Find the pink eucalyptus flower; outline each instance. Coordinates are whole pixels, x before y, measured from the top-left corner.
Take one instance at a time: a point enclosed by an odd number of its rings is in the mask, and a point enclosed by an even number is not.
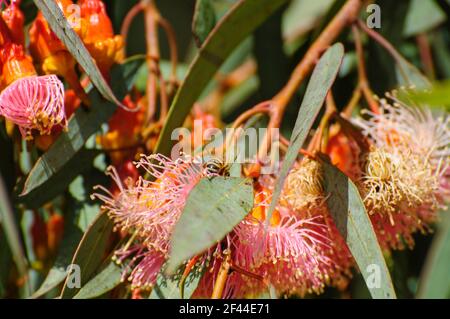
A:
[[[104,187],[98,186],[106,194],[93,194],[94,198],[98,198],[104,202],[104,208],[115,222],[116,228],[132,233],[137,232],[145,245],[163,253],[167,255],[169,248],[169,240],[174,227],[180,216],[190,192],[203,176],[213,176],[203,166],[200,161],[190,157],[180,158],[174,161],[160,154],[144,156],[136,163],[136,168],[143,168],[148,175],[149,180],[140,177],[135,185],[124,187],[115,169],[110,168],[107,174],[111,176],[120,190],[119,194],[115,196]]]
[[[330,248],[331,240],[323,235],[326,231],[326,225],[320,223],[317,218],[301,219],[294,216],[284,216],[278,225],[269,226],[266,230],[264,222],[249,218],[237,227],[236,232],[235,248],[236,252],[235,261],[238,266],[260,275],[267,280],[280,293],[298,294],[302,296],[309,291],[319,292],[324,288],[328,275],[329,270],[333,262],[324,252]],[[249,279],[248,290],[254,293],[261,285]]]
[[[23,136],[28,138],[32,137],[33,131],[37,131],[40,135],[50,134],[53,127],[59,125],[66,126],[66,118],[64,108],[64,87],[61,81],[54,75],[49,75],[45,76],[30,76],[18,79],[12,83],[0,93],[0,114],[19,126],[21,132]]]
[[[189,194],[201,178],[214,176],[215,174],[207,169],[198,158],[183,157],[174,161],[160,154],[146,156],[142,155],[141,160],[135,163],[136,168],[143,168],[149,181],[140,176],[135,184],[130,180],[124,183],[115,168],[109,167],[107,173],[115,181],[114,193],[102,186],[96,186],[103,192],[93,194],[91,198],[97,198],[104,202],[103,208],[114,221],[116,230],[124,231],[133,235],[129,245],[131,248],[123,249],[116,252],[117,260],[121,263],[126,259],[131,259],[124,274],[129,274],[129,279],[134,287],[149,287],[154,284],[156,277],[168,255],[172,231],[182,212]]]
[[[163,264],[166,260],[165,255],[160,252],[150,249],[142,244],[137,244],[125,249],[121,249],[115,252],[115,260],[120,264],[126,264],[122,277],[122,282],[126,279],[131,282],[132,289],[137,288],[150,288],[155,282]]]

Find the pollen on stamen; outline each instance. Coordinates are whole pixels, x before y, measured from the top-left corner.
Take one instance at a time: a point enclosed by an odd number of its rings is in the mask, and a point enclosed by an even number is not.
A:
[[[323,167],[319,162],[308,158],[305,158],[300,164],[298,168],[294,168],[289,174],[282,195],[281,200],[286,202],[295,210],[301,210],[314,207],[319,205],[324,201],[323,176]]]

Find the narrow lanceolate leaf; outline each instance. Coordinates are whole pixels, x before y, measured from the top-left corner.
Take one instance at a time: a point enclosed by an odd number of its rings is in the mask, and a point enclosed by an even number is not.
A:
[[[62,133],[46,153],[38,160],[28,176],[21,194],[19,200],[27,203],[34,207],[39,206],[42,198],[50,194],[49,189],[63,191],[70,182],[86,167],[82,165],[75,165],[79,159],[71,160],[79,154],[81,150],[88,138],[98,131],[102,124],[108,121],[116,109],[115,105],[101,98],[97,91],[93,90],[89,95],[93,104],[90,110],[79,108],[69,122],[67,131]],[[132,60],[122,65],[114,67],[112,72],[113,86],[120,96],[124,97],[126,93],[134,82],[136,73],[143,61],[141,58],[136,60]],[[33,198],[37,199],[37,203],[32,203]]]
[[[48,273],[44,281],[41,285],[38,290],[33,293],[32,298],[40,298],[64,282],[68,274],[69,268],[76,250],[85,230],[89,227],[92,222],[92,219],[99,213],[100,209],[98,205],[93,205],[84,201],[79,201],[72,198],[69,202],[67,209],[68,212],[65,216],[64,234],[61,242],[59,246],[57,257],[52,267]]]
[[[115,94],[102,75],[98,67],[79,37],[74,31],[55,0],[34,0],[34,2],[44,16],[53,31],[66,47],[71,54],[83,68],[95,86],[104,98],[116,105],[122,105],[122,104]]]
[[[319,61],[313,72],[300,108],[298,115],[291,137],[289,147],[282,165],[280,174],[277,180],[268,213],[267,221],[269,221],[276,206],[286,178],[298,155],[299,151],[303,145],[312,126],[325,100],[327,94],[335,80],[344,56],[344,49],[341,43],[337,43],[327,50]]]
[[[80,281],[82,286],[90,280],[93,274],[97,271],[103,260],[102,256],[104,255],[107,244],[113,229],[113,224],[106,214],[102,213],[93,223],[86,232],[80,242],[73,258],[71,264],[79,267],[80,271]],[[61,295],[61,298],[71,298],[76,295],[79,289],[76,286],[68,285],[71,279],[69,275],[66,279]],[[71,273],[72,269],[69,269],[68,273]]]
[[[324,185],[325,191],[328,196],[327,203],[330,212],[340,232],[345,239],[350,250],[360,270],[368,288],[373,298],[396,298],[396,296],[390,275],[386,264],[370,219],[355,184],[343,173],[337,168],[329,163],[327,159],[321,161],[324,166]]]
[[[211,32],[203,44],[198,54],[190,66],[188,73],[172,103],[166,123],[159,138],[157,146],[156,153],[169,154],[173,144],[171,140],[171,135],[174,129],[182,126],[192,107],[203,91],[212,79],[214,75],[226,59],[241,42],[288,0],[239,0],[219,22]]]
[[[27,275],[28,271],[27,260],[23,249],[18,227],[15,221],[14,213],[2,175],[0,173],[0,224],[3,228],[5,235],[7,241],[12,254],[13,259],[17,266],[17,268],[22,280],[24,280],[25,285],[25,289],[27,293],[31,293],[30,288],[28,284]]]
[[[211,179],[202,179],[190,193],[182,214],[176,226],[171,239],[171,250],[170,257],[167,268],[167,273],[172,274],[182,262],[202,252],[215,244],[222,239],[249,213],[253,206],[253,190],[252,183],[250,179],[228,177],[215,177]]]
[[[41,170],[35,171],[27,181],[29,183],[24,185],[26,189],[30,188],[36,180],[40,181],[48,177],[45,183],[45,187],[38,187],[24,195],[20,195],[18,200],[29,208],[38,208],[40,207],[63,192],[66,188],[66,187],[75,177],[84,172],[91,167],[95,157],[101,154],[100,150],[82,148],[79,152],[66,163],[63,168],[45,176],[39,174],[42,173],[49,173]],[[35,168],[40,167],[42,166],[35,166]],[[44,156],[41,160],[46,157]]]
[[[450,298],[450,278],[449,274],[450,256],[450,211],[448,210],[441,214],[442,220],[438,226],[438,230],[436,234],[426,260],[423,272],[421,276],[419,285],[418,298],[443,299]]]
[[[111,290],[120,284],[122,276],[122,270],[120,266],[111,260],[105,268],[87,283],[83,286],[73,298],[76,299],[89,299],[101,296],[107,292]]]
[[[197,0],[196,3],[193,21],[192,25],[192,29],[197,46],[200,47],[208,36],[211,31],[214,27],[216,23],[216,14],[210,0]]]

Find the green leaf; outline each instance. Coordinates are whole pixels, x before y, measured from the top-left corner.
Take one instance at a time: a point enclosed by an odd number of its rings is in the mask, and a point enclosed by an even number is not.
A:
[[[374,299],[383,298],[396,298],[396,296],[390,275],[386,264],[370,219],[355,184],[343,173],[339,169],[332,165],[326,159],[321,161],[324,166],[324,185],[325,191],[328,196],[327,203],[330,212],[340,232],[346,241],[349,248],[365,280],[367,286],[371,294]]]
[[[253,189],[251,180],[242,178],[222,177],[218,176],[211,179],[202,179],[189,194],[185,207],[179,220],[175,227],[171,240],[171,251],[166,273],[172,274],[180,264],[189,258],[204,251],[225,237],[249,212],[253,206]]]
[[[83,236],[79,244],[72,260],[71,264],[80,266],[81,272],[81,284],[82,286],[88,282],[101,264],[103,259],[102,256],[104,255],[107,244],[113,229],[113,223],[108,217],[106,213],[101,213],[91,226],[89,228]],[[80,290],[76,288],[71,288],[67,287],[69,276],[65,283],[61,294],[61,298],[71,298]]]
[[[426,76],[425,76],[412,64],[405,59],[399,55],[396,66],[397,76],[398,81],[400,85],[409,87],[412,86],[421,89],[430,87],[431,83]]]
[[[187,75],[176,95],[173,101],[165,124],[157,144],[156,153],[169,154],[174,141],[171,141],[171,135],[174,129],[182,126],[193,105],[219,68],[236,47],[263,22],[279,8],[283,4],[288,0],[240,0],[233,7],[218,23],[205,42],[190,67]]]
[[[22,279],[26,279],[28,272],[28,263],[24,252],[18,227],[15,220],[15,216],[13,208],[10,201],[2,175],[0,173],[0,223],[3,227],[4,232],[12,254],[13,259],[17,266],[18,271]],[[25,290],[28,294],[32,294],[30,288],[28,284],[28,280],[25,280]]]
[[[35,166],[37,169],[30,177],[25,184],[25,189],[34,188],[34,190],[19,196],[18,200],[29,208],[38,208],[40,207],[63,192],[68,184],[78,175],[86,171],[91,167],[96,156],[102,153],[98,150],[95,150],[83,148],[65,164],[62,169],[54,171],[54,174],[42,175],[42,173],[48,173],[38,169],[43,166]],[[42,186],[35,188],[34,186],[46,178],[48,178]]]
[[[55,262],[46,277],[44,281],[36,292],[33,293],[32,298],[39,298],[52,290],[62,283],[63,283],[67,276],[68,267],[72,262],[73,256],[79,244],[84,232],[92,223],[92,215],[98,215],[100,209],[99,205],[92,205],[92,203],[85,202],[85,198],[77,199],[70,199],[67,209],[68,212],[65,217],[64,233]]]
[[[445,299],[450,298],[450,278],[449,274],[450,256],[450,211],[448,210],[441,214],[442,220],[438,226],[438,230],[434,238],[426,260],[425,265],[420,280],[418,295],[418,298],[441,299]]]
[[[0,227],[0,298],[4,298],[6,293],[6,289],[11,269],[12,269],[12,258],[10,249],[5,235],[2,229]]]
[[[303,145],[312,126],[325,100],[327,94],[335,80],[344,56],[344,49],[342,44],[338,43],[328,49],[321,58],[314,70],[307,87],[305,95],[303,99],[291,137],[289,147],[282,165],[279,177],[278,177],[267,216],[267,221],[269,221],[276,206],[284,185],[285,180],[290,170],[298,155],[299,151]]]
[[[444,108],[448,111],[450,111],[450,80],[442,83],[436,83],[432,86],[431,90],[422,91],[410,90],[411,97],[415,102],[425,104],[431,107],[435,107]]]
[[[42,199],[50,194],[53,195],[58,191],[62,192],[73,179],[87,167],[79,163],[87,163],[79,156],[87,156],[81,150],[89,137],[98,131],[102,124],[108,121],[116,109],[115,105],[101,98],[97,91],[93,90],[89,95],[93,104],[90,110],[79,108],[69,122],[67,132],[62,132],[60,136],[45,154],[39,158],[27,178],[22,192],[18,199],[34,207],[38,207],[42,203]],[[134,82],[136,71],[143,62],[143,59],[130,59],[127,63],[113,68],[112,75],[112,82],[115,89],[123,98]],[[37,202],[33,203],[34,198]]]
[[[117,98],[113,91],[104,78],[95,62],[79,37],[74,31],[55,0],[34,0],[34,2],[42,13],[52,30],[63,43],[71,54],[81,66],[103,97],[117,106],[123,104],[118,100],[124,97]]]
[[[190,299],[192,295],[195,291],[201,279],[201,275],[192,271],[188,276],[185,283],[183,289],[179,286],[180,284],[178,280],[171,278],[165,278],[161,273],[158,277],[155,285],[148,299]]]
[[[120,284],[122,276],[122,270],[120,266],[115,263],[116,262],[111,261],[104,269],[81,288],[78,292],[72,299],[89,299],[101,296],[102,295],[111,290]]]
[[[216,16],[215,11],[211,3],[211,0],[196,0],[196,4],[195,9],[192,26],[192,29],[194,36],[195,41],[198,47],[200,48],[214,27],[216,23]]]
[[[409,6],[404,27],[403,34],[408,37],[423,33],[430,31],[446,20],[446,15],[439,6],[434,0],[412,0]]]

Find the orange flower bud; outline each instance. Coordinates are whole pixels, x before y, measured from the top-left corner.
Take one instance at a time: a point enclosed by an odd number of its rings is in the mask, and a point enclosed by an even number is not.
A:
[[[33,212],[33,216],[34,216],[30,231],[31,232],[33,249],[36,256],[38,260],[44,260],[48,257],[47,240],[47,228],[45,222],[42,218],[37,212]]]
[[[81,9],[82,26],[81,35],[82,39],[88,50],[96,62],[101,72],[102,72],[105,76],[113,64],[121,62],[124,56],[123,50],[124,46],[124,41],[120,35],[114,35],[112,24],[110,18],[108,17],[104,3],[100,0],[80,0],[78,3]]]
[[[255,189],[254,207],[251,213],[253,217],[262,222],[266,221],[266,215],[268,208],[269,202],[267,202],[270,192],[262,186],[260,184],[256,184]],[[280,224],[281,218],[280,212],[276,208],[271,216],[270,223],[271,226],[276,226]]]
[[[32,55],[39,65],[39,66],[43,73],[48,74],[55,74],[63,77],[76,92],[85,104],[89,104],[88,98],[79,82],[75,68],[76,62],[64,45],[54,33],[49,26],[41,12],[39,12],[31,27],[29,32],[30,38],[30,43],[29,47]],[[73,4],[71,0],[58,0],[59,4],[65,13],[68,14],[67,7]]]
[[[24,15],[19,6],[21,1],[15,0],[9,6],[3,10],[1,14],[10,32],[11,37],[13,42],[21,45],[25,45],[24,36],[24,22],[25,20]]]
[[[50,251],[51,252],[55,252],[57,249],[62,238],[64,229],[64,218],[62,215],[56,214],[52,214],[54,215],[51,215],[47,223],[47,234],[48,247]]]
[[[36,71],[33,65],[31,58],[25,54],[23,47],[19,45],[11,43],[7,43],[0,51],[0,57],[2,68],[3,81],[2,85],[4,88],[16,80],[21,78],[29,76],[36,75]]]
[[[139,136],[145,116],[145,108],[141,108],[136,112],[129,112],[119,107],[109,122],[109,132],[104,135],[99,137],[98,141],[105,149],[112,150],[118,150],[109,153],[113,164],[120,164],[126,159],[133,159],[137,149],[133,148],[139,141]],[[123,101],[123,104],[132,109],[137,107],[137,103],[134,102],[128,94]]]

